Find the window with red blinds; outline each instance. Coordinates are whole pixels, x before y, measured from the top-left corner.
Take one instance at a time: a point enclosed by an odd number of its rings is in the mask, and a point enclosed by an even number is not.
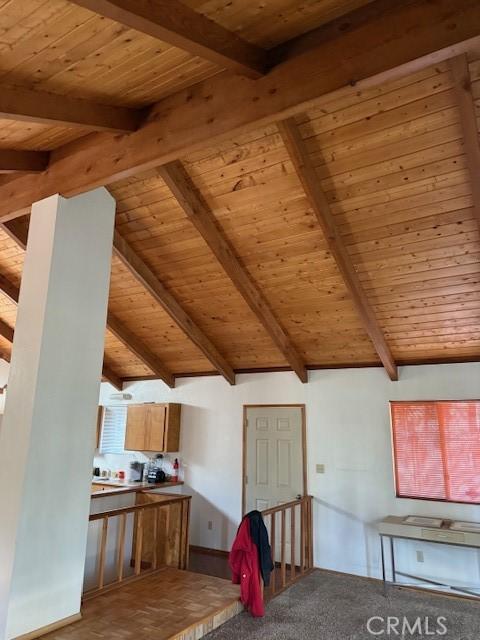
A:
[[[391,402],[391,411],[396,490],[399,497],[418,498],[480,504],[480,401],[422,401],[420,402]]]

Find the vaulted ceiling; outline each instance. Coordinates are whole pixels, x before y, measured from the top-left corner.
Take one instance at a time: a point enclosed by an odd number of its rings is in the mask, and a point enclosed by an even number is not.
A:
[[[46,0],[0,1],[0,84],[6,88],[0,111],[8,118],[0,122],[0,168],[12,174],[0,177],[0,349],[9,358],[31,202],[56,191],[68,196],[104,183],[118,202],[103,375],[119,386],[124,379],[159,376],[172,386],[177,375],[217,372],[233,383],[237,371],[289,368],[305,381],[308,367],[383,365],[393,380],[399,364],[480,358],[480,217],[478,124],[480,91],[480,8],[467,0],[459,0],[454,17],[448,2],[319,1],[265,0],[261,3],[188,0],[179,5],[205,37],[205,18],[214,21],[215,43],[225,37],[232,46],[203,50],[197,41],[190,46],[175,24],[161,25],[166,42],[158,39],[159,25],[149,25],[132,9],[144,3]],[[428,17],[432,43],[421,39],[408,67],[410,42],[398,25],[400,17],[414,26]],[[350,54],[348,61],[315,58],[313,46],[341,52],[343,42]],[[291,56],[304,60],[289,92],[283,76]],[[156,149],[146,150],[147,133],[163,125]],[[310,81],[307,71],[326,64],[319,77],[325,91]],[[359,80],[375,76],[375,81],[345,83],[341,76],[355,69]],[[399,43],[390,60],[391,39],[382,24],[389,24]],[[266,116],[265,99],[269,95],[280,103]],[[33,98],[47,93],[42,114]],[[274,60],[279,63],[272,71],[258,69]],[[428,12],[439,21],[436,31]],[[376,60],[375,47],[386,55]],[[198,132],[201,117],[207,131]]]

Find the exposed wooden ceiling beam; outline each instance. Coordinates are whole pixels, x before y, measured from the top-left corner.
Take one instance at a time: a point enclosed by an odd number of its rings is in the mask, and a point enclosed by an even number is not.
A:
[[[452,58],[449,62],[454,81],[454,85],[460,116],[460,122],[462,127],[464,148],[470,177],[473,201],[473,208],[477,221],[480,227],[480,144],[477,123],[477,117],[474,99],[472,94],[470,73],[466,56],[465,54]]]
[[[109,314],[107,320],[107,329],[117,337],[125,346],[148,366],[152,371],[166,382],[170,386],[174,386],[174,377],[163,366],[155,355],[150,352],[128,329],[111,314]],[[5,222],[0,225],[17,243],[21,248],[26,249],[28,233],[28,220],[23,218]],[[104,367],[104,377],[109,380],[112,384],[121,390],[122,386],[116,385],[120,378],[109,369]],[[5,289],[4,294],[9,295]],[[18,300],[18,290],[17,292],[17,302]]]
[[[24,150],[0,149],[0,174],[7,174],[20,172],[27,173],[36,173],[44,171],[48,165],[49,157],[49,153],[45,152]],[[1,98],[1,88],[0,90],[0,100]]]
[[[170,386],[174,386],[174,379],[171,373],[166,370],[155,355],[150,352],[148,348],[144,345],[117,319],[113,315],[109,314],[107,320],[107,329],[112,333],[133,353],[140,359],[156,374],[166,382]],[[0,225],[21,248],[26,249],[28,233],[28,218],[20,218],[2,223]],[[115,373],[109,379],[113,384],[115,380]]]
[[[25,251],[27,242],[28,230],[28,220],[22,219],[17,219],[0,225],[20,247]],[[0,292],[7,296],[13,303],[18,304],[19,296],[19,288],[8,280],[4,275],[0,274]],[[102,373],[103,377],[119,390],[122,390],[123,384],[121,378],[109,367],[104,364]],[[1,334],[1,325],[0,332]]]
[[[235,374],[232,368],[210,340],[181,306],[170,292],[163,285],[147,265],[119,233],[115,231],[113,244],[114,252],[123,263],[135,277],[147,290],[184,332],[191,341],[200,349],[217,371],[221,373],[230,384],[235,384]]]
[[[125,132],[136,131],[144,116],[143,111],[94,103],[88,101],[25,88],[0,85],[0,119],[9,119],[13,120],[92,129],[98,131]]]
[[[0,274],[0,292],[10,299],[14,304],[18,304],[19,294],[19,288],[11,282],[2,274]]]
[[[348,289],[364,326],[391,380],[398,380],[398,370],[382,330],[359,279],[352,261],[338,229],[328,201],[323,191],[313,163],[293,118],[278,122],[280,134],[287,149],[295,170],[301,182],[310,205],[315,213],[333,257]]]
[[[174,46],[185,50],[194,55],[210,61],[219,66],[252,78],[257,78],[265,72],[267,67],[267,53],[258,47],[249,43],[242,38],[177,0],[72,0],[75,4]]]
[[[10,299],[13,303],[18,304],[19,294],[19,288],[8,280],[3,274],[0,274],[0,291]],[[110,368],[104,365],[102,373],[103,377],[119,390],[122,390],[123,384],[121,378],[114,373]],[[8,342],[13,343],[14,331],[11,327],[1,320],[0,321],[0,335],[4,337]],[[4,359],[7,359],[3,356]]]
[[[191,327],[193,337],[200,339],[203,335],[193,322],[148,268],[119,234],[115,232],[114,250],[116,254],[164,307],[168,306],[172,314],[175,313],[179,323],[183,322],[186,331]],[[156,356],[152,353],[117,319],[110,313],[107,319],[107,329],[112,333],[133,353],[149,367],[153,372],[170,386],[174,386],[174,378],[171,373],[167,371]],[[20,218],[0,224],[0,225],[22,249],[26,249],[28,233],[28,218]],[[218,355],[218,366],[223,369],[222,374],[234,383],[234,373],[227,363],[222,364],[222,356]],[[18,302],[18,289],[8,283],[3,290],[14,302]],[[116,383],[120,378],[107,368],[107,375],[104,368],[104,377],[120,389]],[[211,344],[211,353],[214,358],[215,347]],[[2,287],[2,278],[0,274],[0,290]],[[206,350],[208,345],[204,344]]]
[[[0,226],[7,234],[11,238],[16,242],[18,246],[24,250],[26,250],[28,236],[29,218],[25,216],[25,217],[18,218],[1,223]]]
[[[402,76],[464,52],[475,43],[480,43],[480,5],[477,0],[419,0],[412,4],[408,3],[359,27],[339,38],[328,41],[276,67],[267,75],[254,81],[225,72],[166,98],[156,105],[148,121],[133,134],[108,138],[103,134],[93,134],[81,145],[67,145],[52,153],[49,170],[41,175],[22,176],[0,187],[0,221],[27,213],[31,203],[58,192],[68,197],[186,156],[191,151],[216,139],[232,138],[238,133],[300,113],[321,97],[354,85],[358,89],[379,84]]]
[[[0,320],[0,335],[4,338],[10,343],[13,343],[14,333],[14,329],[12,328],[6,323],[2,320]]]
[[[171,372],[166,369],[155,354],[150,351],[126,326],[110,313],[108,313],[107,326],[109,331],[145,364],[172,389],[175,385],[174,377]]]
[[[283,328],[259,289],[236,255],[234,250],[226,236],[217,224],[212,213],[200,193],[193,184],[181,163],[177,161],[163,166],[158,169],[159,174],[165,182],[180,205],[218,260],[233,283],[257,317],[275,344],[302,382],[308,382],[308,375],[303,361],[287,333]]]
[[[119,376],[114,373],[110,367],[104,364],[102,371],[102,377],[108,382],[115,388],[121,392],[123,388],[123,380]]]
[[[269,50],[269,54],[273,66],[307,51],[335,38],[342,37],[347,33],[398,8],[412,4],[418,0],[374,0],[308,32],[304,33]]]

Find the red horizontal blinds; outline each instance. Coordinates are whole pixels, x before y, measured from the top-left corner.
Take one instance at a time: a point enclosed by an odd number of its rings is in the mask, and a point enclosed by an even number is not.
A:
[[[437,408],[441,436],[444,440],[445,454],[444,466],[447,483],[447,499],[455,501],[480,503],[480,402],[437,402]]]
[[[391,402],[393,442],[397,495],[404,497],[413,497],[473,503],[480,503],[480,401],[432,401],[430,402]]]
[[[423,497],[430,497],[443,500],[446,496],[436,407],[434,403],[402,403],[391,404],[397,492],[400,496]]]

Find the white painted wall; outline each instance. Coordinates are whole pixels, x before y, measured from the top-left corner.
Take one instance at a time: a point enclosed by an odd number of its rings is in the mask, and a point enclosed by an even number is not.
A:
[[[157,381],[133,383],[127,387],[133,402],[183,402],[183,412],[180,457],[184,467],[186,491],[193,493],[191,543],[207,547],[229,549],[241,516],[241,488],[242,412],[244,404],[279,403],[305,403],[307,416],[308,488],[314,499],[315,536],[314,557],[316,566],[363,575],[379,576],[379,543],[375,528],[376,521],[388,514],[429,514],[480,521],[480,507],[400,499],[394,497],[388,400],[420,399],[468,399],[480,397],[480,364],[469,364],[402,367],[399,382],[391,382],[381,368],[332,370],[310,372],[310,383],[303,386],[292,373],[279,373],[239,375],[237,386],[231,387],[220,377],[185,378],[177,381],[177,388],[172,390]],[[403,568],[409,572],[416,569],[432,576],[456,576],[468,583],[480,581],[479,564],[475,552],[425,544],[421,547],[411,543],[399,556]],[[103,383],[100,402],[107,403],[113,388]],[[415,559],[416,548],[424,549],[425,565],[419,565]],[[315,473],[316,462],[325,464],[326,473],[320,476]],[[208,521],[213,521],[213,530],[208,530]]]

